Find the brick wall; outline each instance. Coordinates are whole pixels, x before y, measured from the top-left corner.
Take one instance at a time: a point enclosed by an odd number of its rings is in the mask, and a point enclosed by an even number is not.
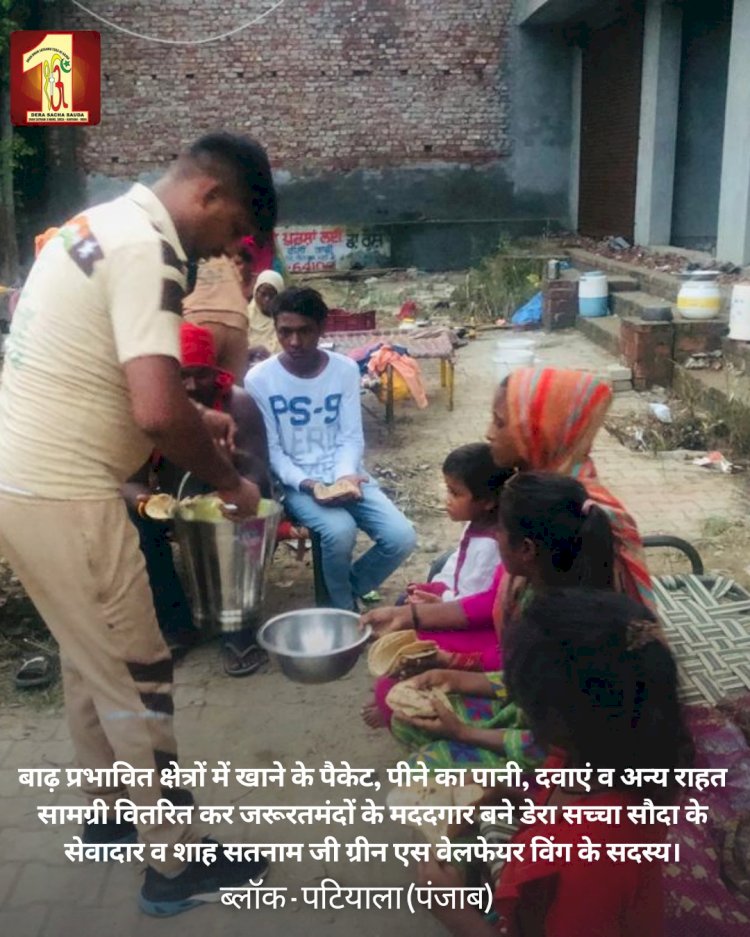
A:
[[[132,38],[104,26],[70,4],[63,18],[67,28],[100,29],[102,37],[102,123],[83,132],[80,155],[85,172],[129,177],[155,169],[172,158],[181,145],[203,132],[222,127],[256,135],[266,146],[275,166],[292,172],[359,169],[447,163],[480,164],[508,155],[508,99],[503,66],[513,0],[289,0],[262,23],[229,39],[198,47],[161,45]],[[91,9],[125,27],[144,34],[173,38],[200,37],[222,33],[268,8],[270,1],[162,0],[158,3],[124,0],[88,0]]]

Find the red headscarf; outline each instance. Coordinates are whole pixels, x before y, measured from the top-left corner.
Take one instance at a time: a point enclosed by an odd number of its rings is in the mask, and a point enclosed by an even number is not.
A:
[[[233,377],[229,372],[221,370],[216,367],[216,356],[213,336],[209,329],[182,321],[180,333],[181,353],[181,363],[184,368],[199,367],[215,369],[215,380],[216,396],[212,404],[215,409],[222,410],[233,386]]]
[[[261,243],[253,236],[247,236],[242,239],[241,243],[242,249],[250,264],[252,274],[256,275],[266,269],[272,269],[275,256],[275,244],[273,236],[269,237],[265,242]]]

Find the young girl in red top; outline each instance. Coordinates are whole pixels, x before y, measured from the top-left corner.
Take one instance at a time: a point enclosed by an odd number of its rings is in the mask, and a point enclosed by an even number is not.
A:
[[[669,786],[627,786],[620,777],[627,768],[673,769],[689,765],[692,751],[678,702],[676,664],[652,615],[643,606],[622,595],[601,591],[555,590],[536,597],[506,638],[506,676],[512,693],[525,712],[536,738],[554,753],[548,767],[593,768],[590,783],[544,788],[536,803],[560,808],[551,823],[522,826],[513,841],[527,845],[522,858],[506,862],[494,892],[499,921],[492,923],[475,911],[442,910],[438,916],[456,937],[554,937],[659,937],[663,934],[662,866],[659,861],[616,861],[608,855],[607,844],[663,843],[669,828],[657,823],[635,823],[626,810],[650,798],[657,804],[669,803],[674,794],[671,773]],[[569,806],[620,807],[618,823],[607,823],[597,818],[570,824],[561,809]],[[455,869],[432,862],[420,868],[420,883],[453,888],[462,883]],[[535,836],[554,838],[555,844],[571,844],[570,859],[535,860],[529,845]],[[598,861],[588,861],[576,851],[585,836],[601,846]],[[604,784],[596,769],[613,769],[613,784]],[[501,791],[498,798],[523,799],[519,791]]]

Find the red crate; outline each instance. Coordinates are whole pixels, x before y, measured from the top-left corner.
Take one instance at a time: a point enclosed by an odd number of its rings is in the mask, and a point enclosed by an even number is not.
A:
[[[374,330],[376,326],[376,310],[358,312],[341,309],[330,309],[326,321],[326,333],[349,331],[361,331]]]

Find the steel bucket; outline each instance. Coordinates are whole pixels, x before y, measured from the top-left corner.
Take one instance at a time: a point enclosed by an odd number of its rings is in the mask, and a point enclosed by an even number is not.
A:
[[[277,510],[265,517],[235,522],[225,520],[214,522],[187,520],[178,513],[174,519],[174,531],[180,550],[195,626],[208,636],[236,632],[250,626],[257,627],[260,622],[266,573],[273,555],[281,507],[277,505]]]

